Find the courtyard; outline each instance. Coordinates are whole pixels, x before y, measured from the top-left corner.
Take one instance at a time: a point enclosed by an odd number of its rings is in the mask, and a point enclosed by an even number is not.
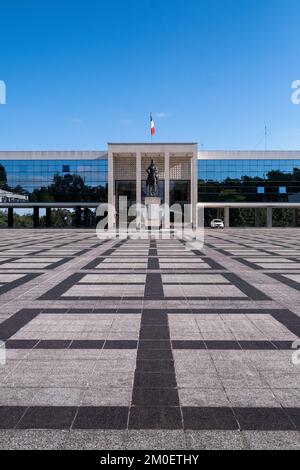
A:
[[[206,231],[204,248],[200,251],[189,251],[182,240],[99,240],[93,230],[2,230],[0,244],[0,339],[3,343],[0,370],[0,448],[6,449],[221,449],[300,448],[300,366],[293,361],[293,343],[300,339],[300,242],[298,229],[230,229],[223,231]]]

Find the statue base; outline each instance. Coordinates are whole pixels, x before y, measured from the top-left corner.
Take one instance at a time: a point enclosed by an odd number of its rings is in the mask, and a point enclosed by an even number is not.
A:
[[[160,209],[161,201],[160,197],[159,197],[150,196],[145,198],[145,204],[147,212],[147,218],[146,227],[151,230],[151,229],[156,230],[160,229],[161,225],[161,220]]]

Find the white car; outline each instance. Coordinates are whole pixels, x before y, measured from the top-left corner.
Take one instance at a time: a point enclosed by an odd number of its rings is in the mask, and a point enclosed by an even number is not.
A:
[[[212,229],[218,228],[222,229],[226,228],[225,227],[223,220],[219,219],[213,219],[210,225]]]

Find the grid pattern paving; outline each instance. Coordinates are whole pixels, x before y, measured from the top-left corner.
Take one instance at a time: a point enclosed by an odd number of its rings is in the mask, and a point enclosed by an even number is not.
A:
[[[183,240],[115,240],[101,241],[90,231],[36,230],[4,231],[0,245],[0,340],[5,343],[7,361],[0,368],[0,444],[2,448],[152,448],[181,449],[222,448],[300,448],[300,366],[292,364],[293,342],[300,339],[300,247],[297,230],[290,229],[207,231],[202,251],[188,251]]]

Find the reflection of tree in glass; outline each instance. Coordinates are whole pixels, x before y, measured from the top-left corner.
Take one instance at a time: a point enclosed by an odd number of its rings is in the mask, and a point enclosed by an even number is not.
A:
[[[7,190],[8,186],[7,185],[7,176],[5,168],[1,163],[0,165],[0,189]]]
[[[232,202],[281,202],[288,201],[290,196],[294,194],[300,193],[300,168],[294,168],[292,173],[288,173],[278,170],[274,170],[267,173],[265,178],[244,176],[239,179],[227,178],[222,181],[214,180],[199,180],[198,185],[199,201],[204,202],[225,202],[223,201]],[[258,194],[257,187],[262,186],[266,189],[263,194]],[[280,192],[279,187],[287,188],[285,192]]]
[[[107,188],[102,186],[93,187],[86,185],[82,177],[74,174],[67,174],[62,176],[57,173],[54,177],[53,183],[49,186],[34,190],[30,196],[30,200],[34,202],[107,202]]]

